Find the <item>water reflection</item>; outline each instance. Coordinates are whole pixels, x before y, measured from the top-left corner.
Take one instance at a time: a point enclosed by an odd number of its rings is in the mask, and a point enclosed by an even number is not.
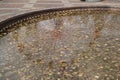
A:
[[[120,53],[120,27],[119,29],[120,21],[120,15],[111,13],[107,14],[107,13],[100,14],[96,14],[92,13],[94,14],[84,15],[85,14],[78,15],[66,16],[57,18],[53,18],[48,20],[42,20],[36,23],[28,24],[27,26],[23,26],[0,39],[0,79],[3,80],[118,80],[120,76],[119,75],[120,59],[119,61]]]

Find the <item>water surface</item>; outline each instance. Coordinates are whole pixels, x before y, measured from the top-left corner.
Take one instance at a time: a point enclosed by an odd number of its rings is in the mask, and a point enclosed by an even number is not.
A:
[[[5,36],[0,39],[0,80],[119,80],[120,78],[120,16],[119,14],[111,13],[102,13],[104,14],[98,13],[96,14],[94,13],[90,14],[84,14],[67,16],[63,16],[49,19],[43,20],[23,26],[11,32]]]

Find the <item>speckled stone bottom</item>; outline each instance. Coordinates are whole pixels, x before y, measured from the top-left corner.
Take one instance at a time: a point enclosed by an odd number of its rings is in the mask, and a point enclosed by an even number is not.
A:
[[[109,13],[98,11],[96,15],[93,11],[93,13],[87,14],[87,10],[85,14],[76,14],[50,18],[50,19],[41,20],[23,26],[15,30],[4,36],[0,39],[0,80],[120,80],[120,14],[114,13]]]

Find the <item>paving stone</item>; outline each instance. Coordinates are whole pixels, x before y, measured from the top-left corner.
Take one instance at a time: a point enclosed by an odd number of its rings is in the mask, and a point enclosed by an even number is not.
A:
[[[29,1],[30,0],[1,0],[2,2],[7,3],[25,3]]]
[[[46,7],[44,8],[49,7],[61,7],[65,5],[63,4],[47,4],[41,3],[43,4],[35,4],[34,7]]]
[[[37,2],[37,0],[28,0],[30,1],[28,2],[33,4]]]
[[[72,0],[68,2],[73,3],[81,3],[83,1],[77,1],[79,0],[72,1]]]
[[[0,4],[0,8],[21,8],[25,5],[23,4],[16,4],[10,3],[12,4],[6,3],[2,3],[4,4]]]
[[[54,1],[50,0],[52,1],[41,0],[36,2],[39,3],[62,3],[62,1]]]
[[[0,15],[3,14],[10,13],[14,13],[18,11],[17,9],[0,9]]]

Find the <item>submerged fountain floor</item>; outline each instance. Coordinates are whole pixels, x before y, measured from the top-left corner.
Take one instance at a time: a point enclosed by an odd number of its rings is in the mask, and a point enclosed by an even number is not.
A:
[[[47,12],[42,14],[29,17],[17,22],[14,22],[17,24],[12,24],[5,29],[1,27],[0,50],[0,80],[119,80],[120,78],[120,11],[115,10],[99,9],[95,8],[88,9],[90,8],[86,8],[84,9],[74,9],[59,11],[51,12]]]

